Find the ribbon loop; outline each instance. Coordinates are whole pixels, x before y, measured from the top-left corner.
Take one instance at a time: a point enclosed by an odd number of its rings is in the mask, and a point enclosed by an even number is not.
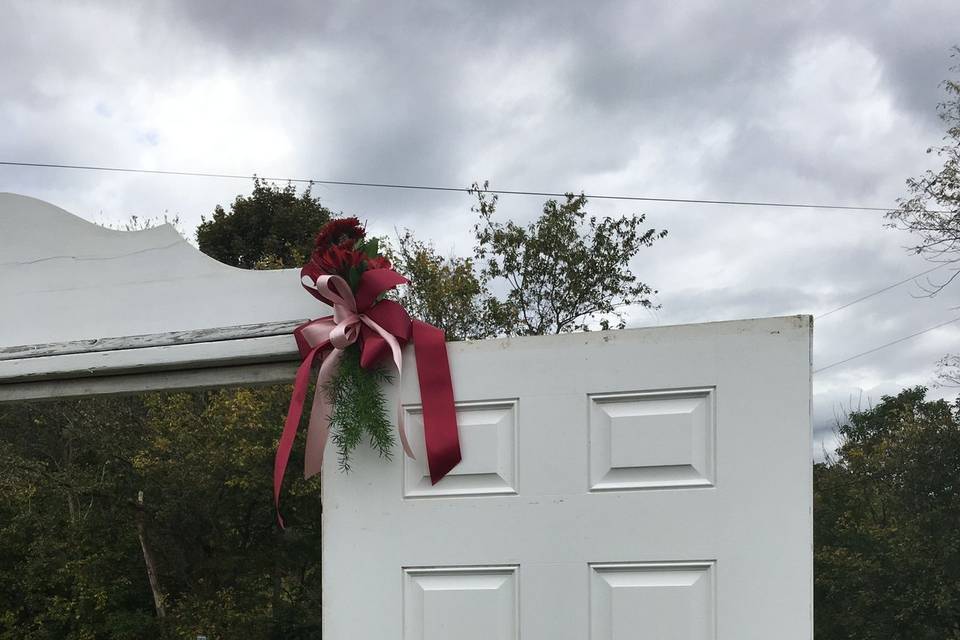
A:
[[[352,313],[345,318],[339,321],[330,334],[330,341],[334,348],[343,350],[355,342],[359,338],[361,316]],[[336,316],[334,318],[336,322]]]

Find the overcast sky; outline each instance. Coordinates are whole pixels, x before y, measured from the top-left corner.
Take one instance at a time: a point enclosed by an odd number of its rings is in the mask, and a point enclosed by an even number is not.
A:
[[[487,179],[498,188],[676,197],[889,206],[904,193],[904,179],[936,164],[924,151],[944,134],[935,110],[950,63],[950,47],[960,41],[960,1],[652,3],[648,2],[432,3],[286,2],[271,10],[266,2],[57,3],[0,1],[0,160],[460,186]],[[657,312],[638,310],[631,315],[631,327],[825,311],[930,267],[904,250],[911,238],[883,226],[882,213],[593,201],[592,211],[606,216],[645,212],[652,227],[669,229],[669,237],[641,254],[634,266],[640,277],[659,290]],[[39,197],[98,223],[116,224],[132,216],[178,215],[191,235],[201,215],[251,189],[245,181],[0,167],[0,189]],[[910,385],[931,383],[937,358],[957,348],[960,326],[951,325],[814,376],[817,438],[826,437],[836,413]],[[814,368],[820,367],[958,316],[956,288],[932,299],[911,283],[824,318],[815,325]],[[326,206],[365,218],[376,233],[407,226],[445,252],[470,252],[471,202],[464,194],[315,187]],[[543,199],[504,196],[499,212],[522,222],[537,214]]]

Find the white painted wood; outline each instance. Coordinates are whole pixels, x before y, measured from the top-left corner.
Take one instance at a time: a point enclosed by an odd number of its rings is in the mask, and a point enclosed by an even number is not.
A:
[[[18,345],[0,348],[0,361],[7,360],[108,351],[119,351],[127,349],[137,349],[209,342],[235,341],[244,339],[280,335],[289,335],[299,322],[278,322],[187,331],[93,339],[45,344]]]
[[[423,465],[413,464],[404,465],[403,494],[407,498],[442,496],[471,495],[507,495],[516,493],[516,448],[517,400],[500,401],[470,403],[464,402],[458,403],[458,426],[462,450],[470,449],[470,455],[461,462],[456,472],[440,485],[433,485],[429,474]],[[423,432],[422,410],[418,405],[407,409],[405,418],[410,430]],[[423,438],[412,444],[417,459],[426,456]]]
[[[388,463],[361,449],[349,474],[339,473],[332,449],[324,469],[324,638],[430,639],[441,638],[515,639],[808,640],[812,637],[812,488],[810,446],[810,317],[783,318],[450,345],[451,366],[463,424],[464,462],[434,488],[424,484],[425,460],[409,461],[398,454]],[[415,449],[423,450],[416,376],[405,371],[402,396]],[[408,349],[404,366],[416,368]]]
[[[104,376],[32,381],[4,384],[0,384],[0,403],[61,398],[185,389],[212,388],[232,386],[251,386],[292,382],[298,364],[285,362],[260,364],[184,369],[165,370]]]
[[[171,345],[236,339],[230,328],[247,327],[246,337],[276,335],[276,326],[292,326],[305,319],[323,315],[328,311],[300,289],[298,270],[252,271],[228,267],[200,253],[168,225],[137,232],[113,231],[88,222],[50,204],[24,196],[0,192],[0,359],[0,383],[8,382],[24,373],[66,376],[83,374],[84,358],[58,359],[57,354],[67,356],[104,349],[119,351],[134,347]],[[26,366],[15,362],[33,356],[44,357]],[[127,367],[127,360],[120,357],[120,367]]]
[[[404,636],[435,640],[488,640],[492,638],[516,637],[518,626],[518,566],[502,567],[466,567],[449,569],[423,568],[408,568],[404,570]],[[468,618],[463,617],[464,610],[470,613]]]
[[[612,640],[641,636],[661,639],[705,640],[716,637],[715,586],[713,582],[714,562],[689,563],[632,563],[591,565],[590,578],[590,639],[595,640]]]
[[[278,361],[291,361],[299,358],[294,339],[289,335],[174,345],[168,346],[69,354],[6,360],[0,360],[0,380],[6,383],[23,382],[46,379],[66,379],[140,372],[145,372]]]

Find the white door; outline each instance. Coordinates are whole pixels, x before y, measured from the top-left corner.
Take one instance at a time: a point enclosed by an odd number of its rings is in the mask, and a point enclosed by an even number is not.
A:
[[[812,554],[810,404],[811,320],[807,316],[456,344],[449,346],[464,461],[435,487],[426,473],[412,350],[406,353],[403,400],[417,461],[397,455],[389,463],[361,451],[350,474],[339,473],[334,455],[327,458],[324,474],[323,611],[325,639],[524,640],[809,640],[812,636]]]

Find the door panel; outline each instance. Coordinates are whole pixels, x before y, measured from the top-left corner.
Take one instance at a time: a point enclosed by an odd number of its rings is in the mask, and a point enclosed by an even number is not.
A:
[[[518,618],[517,567],[481,567],[404,569],[404,637],[426,640],[448,640],[453,637],[462,640],[511,640],[517,637]]]
[[[706,563],[668,563],[595,565],[591,567],[591,638],[595,640],[610,640],[641,637],[661,639],[708,640],[715,638],[713,564]]]

